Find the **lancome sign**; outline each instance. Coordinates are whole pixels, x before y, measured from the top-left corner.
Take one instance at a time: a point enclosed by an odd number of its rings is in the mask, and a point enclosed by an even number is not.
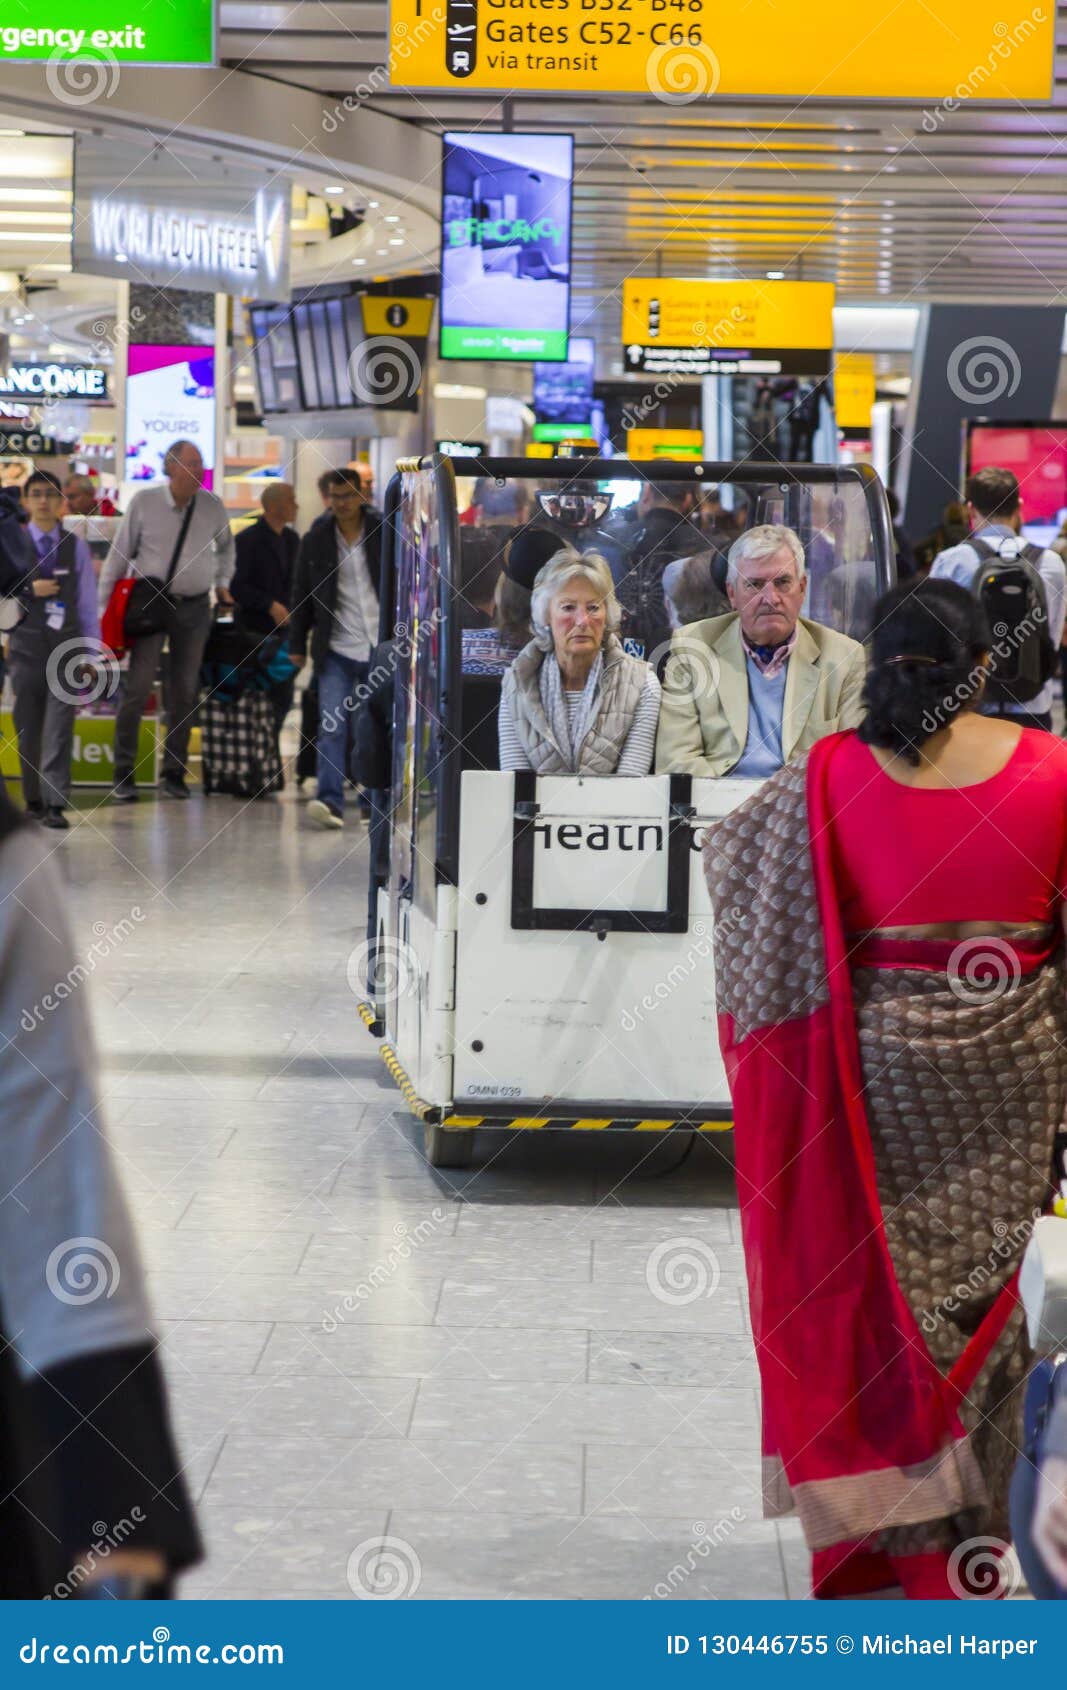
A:
[[[0,394],[35,400],[65,398],[102,401],[107,399],[107,375],[104,367],[92,365],[73,365],[20,360],[12,362],[5,374],[0,374]]]
[[[290,189],[282,179],[264,186],[262,172],[207,159],[175,155],[171,148],[153,146],[131,162],[127,146],[91,137],[76,142],[75,167],[73,269],[155,285],[283,299],[288,297]]]

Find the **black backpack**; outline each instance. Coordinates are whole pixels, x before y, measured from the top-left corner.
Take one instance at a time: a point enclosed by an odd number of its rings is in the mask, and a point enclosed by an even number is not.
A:
[[[994,637],[984,696],[989,703],[1027,704],[1035,699],[1055,671],[1056,653],[1049,633],[1046,588],[1038,569],[1043,549],[1027,542],[1009,553],[985,540],[970,537],[966,542],[979,558],[971,589],[984,608]]]

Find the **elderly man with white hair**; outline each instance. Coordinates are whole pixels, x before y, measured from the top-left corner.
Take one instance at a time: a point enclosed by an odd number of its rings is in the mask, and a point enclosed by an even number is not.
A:
[[[804,552],[796,532],[784,525],[760,525],[747,530],[733,543],[728,556],[727,594],[732,611],[685,627],[674,636],[664,678],[656,753],[656,771],[716,777],[726,774],[764,779],[826,735],[859,726],[866,664],[862,646],[850,638],[800,616],[806,585]]]

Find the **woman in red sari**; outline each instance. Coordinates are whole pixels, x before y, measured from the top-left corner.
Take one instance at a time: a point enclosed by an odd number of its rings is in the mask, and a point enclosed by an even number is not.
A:
[[[972,596],[950,582],[930,581],[894,589],[876,609],[862,727],[824,739],[709,833],[704,859],[714,904],[735,912],[716,937],[716,983],[722,1044],[734,1099],[736,1156],[753,1328],[761,1371],[766,1512],[798,1511],[811,1552],[816,1596],[855,1596],[898,1584],[914,1598],[998,1593],[997,1564],[1007,1544],[1007,1486],[1020,1438],[1020,1390],[1030,1359],[1014,1278],[1034,1218],[1051,1196],[1054,1140],[1067,1104],[1067,996],[1061,946],[1067,865],[1067,746],[1053,736],[979,713],[991,638]]]

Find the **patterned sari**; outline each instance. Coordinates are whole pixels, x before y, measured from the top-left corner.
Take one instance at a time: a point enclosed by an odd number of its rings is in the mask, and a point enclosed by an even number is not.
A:
[[[1029,928],[989,941],[990,984],[957,973],[958,942],[892,931],[846,940],[835,883],[826,769],[841,736],[832,736],[773,777],[753,798],[708,831],[704,865],[716,914],[715,959],[720,1038],[734,1101],[736,1158],[752,1322],[762,1382],[765,1514],[798,1513],[811,1552],[815,1595],[849,1596],[901,1582],[909,1595],[972,1595],[968,1558],[1002,1553],[1007,1541],[1007,1486],[1020,1438],[1020,1391],[1030,1360],[1014,1279],[1034,1217],[1049,1201],[1054,1137],[1067,1101],[1067,1001],[1060,949],[1051,928]]]

